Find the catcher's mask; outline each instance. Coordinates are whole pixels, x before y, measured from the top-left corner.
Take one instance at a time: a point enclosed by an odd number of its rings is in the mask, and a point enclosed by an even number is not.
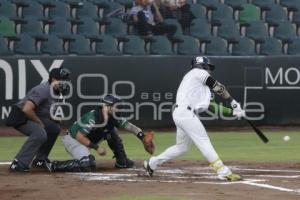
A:
[[[215,65],[212,64],[210,60],[210,59],[206,58],[208,57],[196,56],[198,57],[194,57],[191,62],[191,67],[194,68],[199,68],[201,69],[213,71],[215,69]]]

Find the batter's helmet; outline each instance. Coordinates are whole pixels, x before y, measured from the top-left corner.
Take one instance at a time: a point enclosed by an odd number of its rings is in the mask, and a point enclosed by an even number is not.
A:
[[[105,96],[102,100],[102,102],[106,104],[107,105],[111,106],[118,102],[121,102],[121,99],[112,95],[113,94],[109,94]]]
[[[197,68],[195,67],[207,70],[213,71],[215,67],[207,57],[197,56],[198,57],[194,57],[191,62],[191,67],[193,68]]]

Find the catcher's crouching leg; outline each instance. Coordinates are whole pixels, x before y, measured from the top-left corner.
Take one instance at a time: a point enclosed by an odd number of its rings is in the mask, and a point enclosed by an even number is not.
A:
[[[64,161],[54,161],[47,166],[49,170],[49,171],[54,172],[91,172],[91,171],[96,169],[96,165],[95,158],[93,155],[88,155],[90,156],[85,156],[80,159],[81,160],[76,159]]]
[[[115,132],[117,131],[112,131],[111,133],[107,134],[106,139],[108,144],[110,148],[113,152],[116,159],[115,167],[118,168],[131,168],[134,166],[134,162],[128,158],[125,151],[124,146],[121,139],[117,133]]]

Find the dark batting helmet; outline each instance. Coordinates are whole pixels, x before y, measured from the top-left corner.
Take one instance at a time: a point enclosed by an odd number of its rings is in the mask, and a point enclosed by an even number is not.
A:
[[[121,102],[121,99],[117,97],[112,95],[113,94],[109,94],[105,96],[102,100],[103,103],[110,106],[114,105],[116,103]]]
[[[196,56],[198,57],[194,57],[191,62],[191,67],[194,68],[199,68],[212,71],[215,69],[215,65],[212,64],[209,58],[202,56],[204,57],[200,56]]]

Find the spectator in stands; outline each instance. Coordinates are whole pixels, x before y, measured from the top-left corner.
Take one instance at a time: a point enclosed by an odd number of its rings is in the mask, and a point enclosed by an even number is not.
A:
[[[190,7],[190,6],[187,2],[187,0],[161,0],[160,6],[160,10],[163,17],[166,18],[174,18],[178,20],[181,25],[183,30],[191,26],[191,22],[195,17],[192,13]]]
[[[135,25],[138,30],[140,35],[144,35],[144,36],[153,34],[156,35],[160,35],[167,34],[168,37],[172,37],[176,31],[177,27],[174,25],[166,24],[163,22],[163,18],[156,3],[152,0],[136,0],[136,6],[132,7],[130,14],[133,20]]]

